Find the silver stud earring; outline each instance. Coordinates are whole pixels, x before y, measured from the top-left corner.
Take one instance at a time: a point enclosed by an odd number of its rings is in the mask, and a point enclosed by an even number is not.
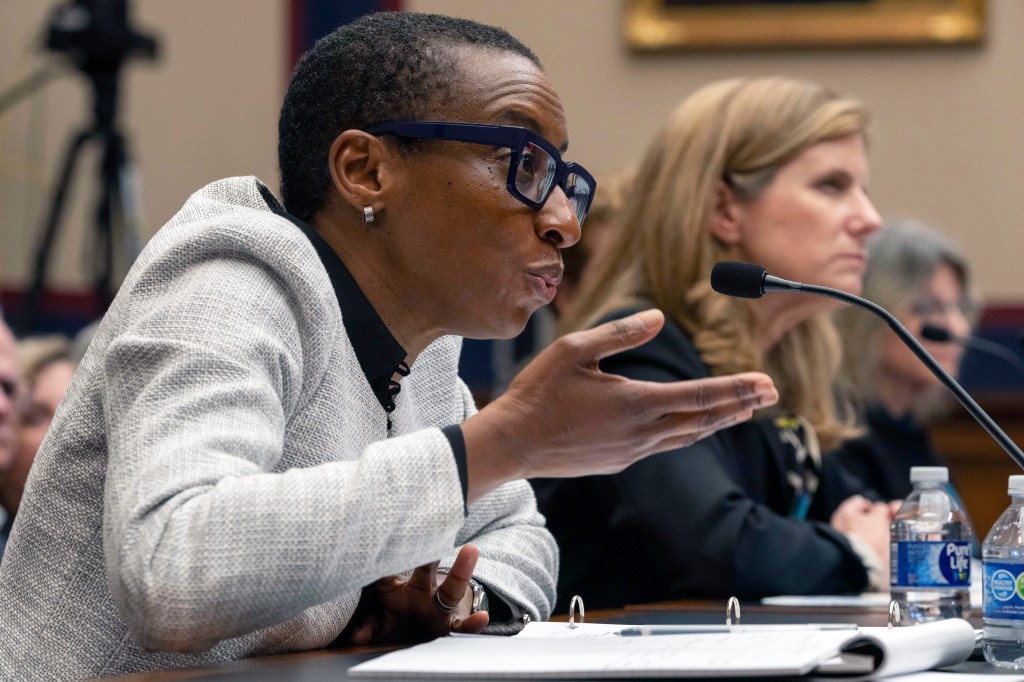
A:
[[[363,219],[365,223],[369,224],[375,222],[375,217],[372,205],[371,206],[368,205],[363,207]]]

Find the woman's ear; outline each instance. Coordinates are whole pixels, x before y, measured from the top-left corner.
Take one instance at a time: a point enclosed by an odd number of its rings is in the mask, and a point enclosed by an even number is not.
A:
[[[361,215],[368,205],[375,212],[383,211],[385,202],[383,196],[386,192],[387,182],[390,176],[386,171],[389,154],[384,144],[379,138],[359,130],[345,130],[335,139],[329,152],[328,167],[334,189],[344,202],[350,205]]]
[[[719,181],[716,193],[716,204],[711,216],[710,229],[713,236],[723,244],[732,246],[738,244],[742,239],[743,234],[742,225],[742,211],[734,192],[724,181]]]

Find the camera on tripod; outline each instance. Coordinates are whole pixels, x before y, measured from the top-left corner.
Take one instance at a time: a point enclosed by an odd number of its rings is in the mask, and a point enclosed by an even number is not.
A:
[[[138,253],[139,200],[136,196],[138,183],[130,159],[127,141],[117,125],[120,68],[133,56],[153,60],[157,55],[156,37],[136,31],[130,24],[128,0],[74,0],[56,7],[46,28],[46,49],[66,55],[92,85],[94,114],[92,123],[72,138],[66,152],[36,255],[34,278],[17,325],[22,333],[35,330],[46,287],[47,271],[77,161],[83,148],[90,143],[98,144],[101,150],[100,193],[95,212],[94,296],[99,313],[103,313],[115,294],[115,271],[120,266],[129,266]]]
[[[47,28],[46,47],[55,52],[66,53],[79,68],[87,73],[91,71],[116,69],[133,55],[149,59],[156,58],[157,43],[154,37],[134,30],[129,24],[127,0],[75,0],[55,8]]]

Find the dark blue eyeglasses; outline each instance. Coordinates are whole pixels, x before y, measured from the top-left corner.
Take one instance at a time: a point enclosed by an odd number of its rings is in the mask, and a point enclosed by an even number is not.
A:
[[[507,189],[515,198],[535,210],[542,208],[556,186],[560,186],[572,204],[578,223],[582,225],[592,202],[596,186],[593,176],[579,164],[563,162],[559,151],[543,137],[526,128],[511,126],[445,122],[402,121],[375,125],[365,130],[372,135],[388,134],[408,138],[444,140],[506,147],[511,150],[507,180]]]

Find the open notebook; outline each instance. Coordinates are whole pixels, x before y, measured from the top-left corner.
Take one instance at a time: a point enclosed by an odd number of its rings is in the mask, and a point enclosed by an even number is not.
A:
[[[473,636],[449,636],[373,659],[349,670],[349,676],[384,677],[398,676],[446,679],[477,677],[503,679],[557,678],[746,677],[798,675],[842,675],[844,679],[870,679],[954,665],[967,659],[974,647],[975,631],[965,620],[953,619],[911,627],[838,630],[802,630],[778,626],[745,626],[732,632],[623,636],[619,633],[630,626],[586,624],[570,629],[566,623],[531,623],[515,637]]]

